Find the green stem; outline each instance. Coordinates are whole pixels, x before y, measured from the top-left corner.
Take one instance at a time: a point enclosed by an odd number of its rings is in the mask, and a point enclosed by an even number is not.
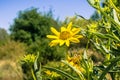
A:
[[[88,46],[90,41],[89,39],[86,46],[86,52],[88,50]]]
[[[31,73],[34,80],[37,80],[34,73],[33,69],[31,67]]]
[[[68,48],[69,47],[65,46],[65,59],[67,59],[68,53]]]
[[[89,78],[89,70],[87,68],[86,72],[87,70],[87,80],[91,80]]]
[[[112,1],[113,0],[109,0],[110,3],[115,10],[119,13],[120,13],[120,10],[116,7]]]
[[[107,13],[104,12],[100,7],[98,7],[90,3],[90,1],[89,0],[87,0],[89,4],[96,9],[99,10],[102,14],[105,15],[108,19],[110,19],[111,22],[116,25],[116,26],[114,26],[117,30],[120,31],[120,25],[116,23],[113,18],[108,16]],[[112,6],[115,8],[115,6],[113,6],[113,3]],[[110,0],[110,3],[111,3],[111,0]],[[119,26],[117,27],[117,26]],[[118,11],[118,10],[117,10]],[[120,12],[120,11],[119,12]]]
[[[89,64],[87,62],[89,61],[86,62],[85,58],[84,61],[84,62],[86,70],[87,76],[87,80],[90,80],[90,76],[89,69]]]
[[[89,42],[90,44],[90,39],[91,35],[89,33],[88,38],[88,40],[86,46],[86,52],[88,50]]]

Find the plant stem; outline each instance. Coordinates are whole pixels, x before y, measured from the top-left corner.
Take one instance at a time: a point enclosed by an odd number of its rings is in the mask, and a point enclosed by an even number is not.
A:
[[[31,70],[32,76],[34,80],[37,80],[34,73],[33,69],[31,67]]]
[[[65,61],[67,59],[68,53],[68,48],[69,47],[65,46]]]

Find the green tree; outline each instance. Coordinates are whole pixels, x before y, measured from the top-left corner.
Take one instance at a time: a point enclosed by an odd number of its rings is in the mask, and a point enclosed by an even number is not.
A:
[[[100,18],[100,14],[96,11],[91,15],[90,19],[95,20],[99,20]]]
[[[0,45],[4,44],[9,38],[9,35],[5,29],[1,28],[0,29]]]
[[[13,26],[12,24],[10,28],[11,34],[12,39],[22,42],[26,43],[29,46],[27,51],[29,52],[27,53],[35,53],[40,52],[40,56],[44,57],[43,59],[47,59],[51,60],[56,59],[56,57],[56,54],[58,54],[57,56],[60,58],[57,58],[58,59],[60,59],[61,55],[63,54],[59,54],[60,52],[59,50],[56,52],[57,49],[55,48],[50,48],[48,45],[49,41],[50,40],[46,39],[46,35],[49,34],[50,34],[50,28],[51,26],[55,27],[59,27],[58,22],[54,19],[52,14],[52,10],[49,11],[49,12],[42,14],[44,13],[40,13],[39,14],[38,9],[34,8],[30,9],[28,9],[24,11],[20,11],[17,18],[14,19],[14,21]],[[42,60],[44,61],[46,60]]]
[[[35,39],[41,38],[45,38],[46,36],[46,34],[50,33],[50,26],[58,26],[56,21],[53,19],[51,15],[42,15],[42,13],[40,13],[39,14],[38,9],[34,8],[30,9],[24,11],[20,11],[17,18],[15,18],[13,25],[12,24],[10,28],[11,34],[13,39],[18,40],[22,42],[24,42],[28,44],[30,44],[35,41],[37,40]]]

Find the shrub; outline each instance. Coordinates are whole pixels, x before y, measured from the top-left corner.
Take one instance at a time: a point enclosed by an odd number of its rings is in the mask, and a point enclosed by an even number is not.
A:
[[[20,58],[20,56],[24,55],[26,53],[25,49],[26,51],[26,47],[25,44],[11,40],[7,41],[4,45],[0,46],[0,59],[7,59],[16,60]]]

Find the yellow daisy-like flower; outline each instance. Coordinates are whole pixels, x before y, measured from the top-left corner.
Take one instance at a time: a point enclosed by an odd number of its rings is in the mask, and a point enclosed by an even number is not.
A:
[[[81,35],[76,35],[78,32],[79,34],[80,28],[72,28],[72,22],[70,22],[67,27],[68,28],[64,27],[61,27],[61,31],[59,33],[55,28],[51,27],[51,31],[56,35],[47,35],[47,38],[53,39],[50,43],[49,45],[52,47],[52,46],[56,46],[58,43],[61,47],[64,43],[65,44],[68,46],[70,45],[70,42],[77,43],[81,42],[79,41],[79,37],[80,38],[84,37]]]

